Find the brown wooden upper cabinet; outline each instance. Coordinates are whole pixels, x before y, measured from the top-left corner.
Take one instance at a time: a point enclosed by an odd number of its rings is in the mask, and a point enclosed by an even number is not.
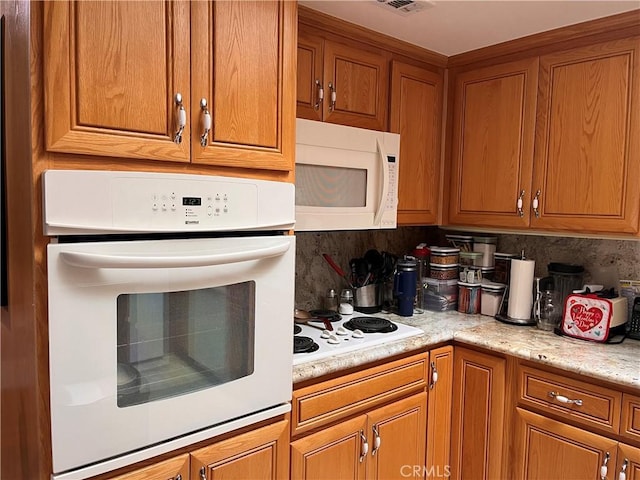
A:
[[[392,65],[391,96],[391,115],[390,132],[400,133],[400,142],[398,224],[411,225],[434,224],[438,222],[439,204],[440,168],[443,74],[434,72],[400,62],[394,61]]]
[[[283,1],[208,2],[66,2],[47,2],[45,6],[44,39],[45,109],[46,147],[48,151],[126,158],[160,160],[286,171],[293,169],[295,140],[295,57],[296,3]]]
[[[383,131],[387,130],[387,113],[389,82],[388,74],[389,70],[387,57],[325,39],[301,30],[298,37],[297,104],[297,117]]]
[[[640,38],[631,38],[609,42],[524,60],[461,73],[456,77],[449,224],[470,226],[530,228],[544,230],[604,233],[637,233],[639,228],[640,192],[637,180],[640,176],[640,75]]]
[[[539,198],[537,210],[532,208],[531,227],[560,230],[631,233],[638,232],[640,201],[640,74],[640,37],[600,44],[541,57],[533,182],[532,193]]]
[[[470,226],[525,227],[529,225],[534,136],[538,59],[534,58],[464,72],[456,76],[451,174],[451,188],[449,212],[449,223]],[[517,206],[520,198],[523,207],[519,213]]]

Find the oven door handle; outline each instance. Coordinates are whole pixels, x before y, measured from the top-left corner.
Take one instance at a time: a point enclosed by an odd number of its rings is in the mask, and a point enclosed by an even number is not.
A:
[[[88,268],[104,268],[119,269],[142,268],[177,268],[211,266],[259,260],[282,255],[291,247],[291,241],[282,241],[272,242],[268,245],[263,247],[233,251],[226,251],[222,253],[191,255],[154,255],[106,254],[72,251],[61,252],[60,256],[64,262],[75,267]]]

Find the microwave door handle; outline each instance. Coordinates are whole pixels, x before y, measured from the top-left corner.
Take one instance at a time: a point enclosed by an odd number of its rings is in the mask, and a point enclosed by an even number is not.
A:
[[[134,255],[105,254],[68,251],[60,253],[62,260],[72,266],[84,268],[107,268],[118,269],[141,268],[177,268],[211,266],[258,260],[282,255],[290,248],[291,244],[288,240],[270,244],[266,247],[212,254],[196,255],[156,255],[152,256]]]
[[[383,177],[382,182],[383,182],[381,195],[377,211],[376,211],[374,219],[374,225],[380,225],[382,216],[384,212],[384,208],[386,200],[388,195],[389,183],[389,166],[388,166],[386,153],[384,152],[379,139],[376,139],[377,152],[380,158],[382,170]]]

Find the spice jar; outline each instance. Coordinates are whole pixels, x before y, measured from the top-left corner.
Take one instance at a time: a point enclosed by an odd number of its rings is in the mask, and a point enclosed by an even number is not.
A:
[[[483,253],[483,257],[482,266],[489,267],[494,267],[494,254],[496,250],[497,237],[493,236],[473,236],[474,242],[473,251]]]
[[[449,280],[458,278],[458,264],[446,265],[431,263],[430,266],[430,277],[435,279],[442,280]]]
[[[354,303],[353,296],[353,291],[350,289],[344,289],[341,291],[340,298],[339,313],[347,315],[353,314],[354,310],[353,301]]]
[[[338,312],[338,298],[337,293],[335,289],[328,289],[324,301],[324,309],[329,311]]]
[[[503,253],[496,252],[494,255],[494,268],[495,268],[493,281],[498,283],[507,284],[509,283],[509,278],[511,262],[512,259],[519,256],[516,254],[507,253]]]
[[[471,314],[476,314],[480,313],[481,299],[481,283],[474,283],[458,282],[458,311],[462,313]]]
[[[506,286],[504,284],[489,282],[483,282],[481,286],[481,315],[495,316],[498,312]]]
[[[430,249],[430,263],[433,264],[447,265],[458,264],[460,249],[452,247],[445,247],[432,246]]]

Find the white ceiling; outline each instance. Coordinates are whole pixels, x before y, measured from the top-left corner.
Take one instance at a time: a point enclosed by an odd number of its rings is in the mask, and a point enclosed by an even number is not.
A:
[[[299,0],[299,4],[327,14],[447,56],[453,55],[560,27],[640,8],[640,0],[550,0],[546,1],[530,0],[504,0],[500,1],[472,0],[433,0],[425,3],[426,8],[416,13],[404,16],[381,7],[376,0]],[[640,23],[640,10],[637,17]]]

